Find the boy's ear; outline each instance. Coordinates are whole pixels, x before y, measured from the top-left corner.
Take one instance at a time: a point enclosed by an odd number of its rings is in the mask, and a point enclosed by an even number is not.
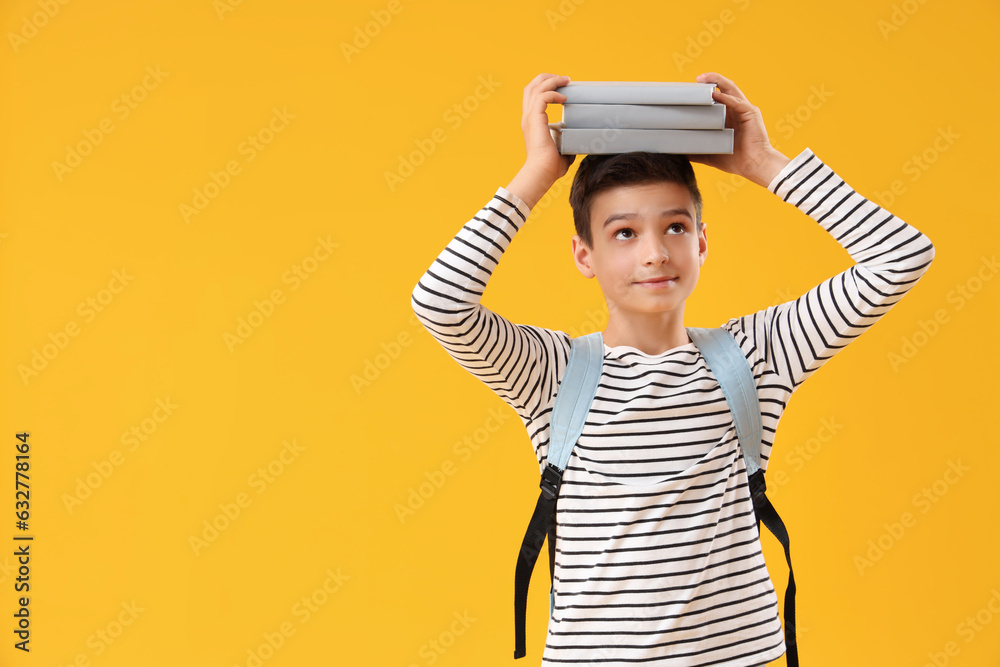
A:
[[[700,265],[703,266],[707,256],[707,225],[703,220],[701,231],[699,235],[699,251]]]
[[[595,275],[591,268],[591,260],[592,250],[588,248],[579,235],[575,234],[571,240],[571,245],[574,261],[578,269],[584,277],[589,279],[595,277]]]

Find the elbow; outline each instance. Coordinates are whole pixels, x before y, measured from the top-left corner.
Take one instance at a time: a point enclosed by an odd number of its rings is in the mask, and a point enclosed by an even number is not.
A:
[[[418,296],[422,289],[421,283],[419,281],[410,292],[410,306],[413,312],[419,317],[423,311],[423,307],[419,301]]]
[[[925,233],[921,232],[922,241],[926,248],[925,253],[926,260],[929,264],[932,261],[935,255],[935,249],[934,245],[932,241]]]
[[[899,273],[907,273],[912,278],[919,279],[929,268],[935,256],[935,248],[930,238],[916,229],[916,233],[907,245],[908,252],[900,259],[906,264],[901,264]]]
[[[421,281],[416,284],[410,294],[410,306],[413,313],[411,319],[415,324],[419,322],[424,328],[429,328],[431,323],[435,323],[440,319],[441,313],[435,297],[427,288],[423,283],[423,277]]]
[[[932,263],[935,256],[935,248],[931,240],[925,235],[923,235],[923,239],[926,245],[925,251],[921,254],[922,263],[922,272],[926,272]]]
[[[429,328],[428,309],[418,300],[418,296],[421,289],[418,283],[411,293],[410,301],[411,313],[408,318],[411,324],[415,326],[419,325],[426,330],[431,331]]]

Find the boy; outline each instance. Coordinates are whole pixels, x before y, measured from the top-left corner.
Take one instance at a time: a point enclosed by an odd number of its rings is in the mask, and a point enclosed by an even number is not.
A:
[[[640,153],[587,156],[579,166],[570,194],[577,234],[571,239],[574,261],[585,278],[597,277],[608,306],[602,378],[583,430],[564,473],[556,511],[555,604],[542,657],[542,665],[599,663],[608,667],[721,665],[750,667],[777,659],[785,650],[775,591],[764,563],[746,473],[729,408],[717,381],[685,331],[682,313],[707,255],[707,227],[701,223],[701,199],[689,160],[702,162],[759,184],[810,216],[848,251],[856,263],[792,301],[731,319],[723,326],[739,344],[752,369],[763,418],[762,467],[766,467],[777,424],[791,395],[813,372],[885,314],[920,279],[935,255],[928,237],[854,191],[807,148],[792,160],[770,146],[760,112],[728,78],[709,72],[696,80],[718,84],[713,98],[727,107],[727,126],[734,129],[734,154],[685,156]],[[455,360],[490,387],[519,414],[530,436],[542,472],[545,463],[552,406],[569,357],[571,338],[565,332],[511,323],[478,302],[493,269],[536,203],[576,158],[558,154],[547,125],[546,104],[566,101],[554,88],[567,84],[569,77],[541,74],[524,88],[522,128],[528,153],[523,168],[458,233],[415,286],[410,303],[423,324]],[[773,259],[751,256],[746,263],[750,281],[757,263]]]

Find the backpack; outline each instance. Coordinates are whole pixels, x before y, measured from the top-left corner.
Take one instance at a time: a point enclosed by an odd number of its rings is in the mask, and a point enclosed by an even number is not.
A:
[[[562,476],[590,409],[602,371],[604,353],[602,335],[600,331],[573,339],[567,367],[555,399],[551,420],[549,448],[540,483],[541,491],[518,555],[515,576],[515,659],[526,656],[525,625],[528,589],[533,569],[544,540],[548,537],[550,573],[550,621],[554,610],[554,571],[556,528],[555,513]],[[751,369],[739,346],[727,330],[720,328],[685,328],[688,334],[703,356],[720,385],[733,416],[739,444],[745,462],[758,530],[762,521],[783,546],[789,571],[784,607],[784,631],[787,667],[798,667],[794,604],[795,586],[791,563],[789,536],[783,522],[767,498],[764,472],[760,466],[760,448],[763,429],[758,398]]]

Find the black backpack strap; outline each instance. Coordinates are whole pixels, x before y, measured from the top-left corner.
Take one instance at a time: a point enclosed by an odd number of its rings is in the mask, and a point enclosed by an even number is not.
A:
[[[789,577],[784,600],[784,628],[786,648],[786,663],[788,667],[798,667],[799,663],[798,658],[795,628],[795,585],[790,553],[790,541],[788,532],[782,520],[766,495],[766,484],[763,470],[758,470],[748,478],[759,532],[761,521],[772,532],[779,541],[784,549],[786,560],[789,570]]]
[[[784,628],[786,648],[786,663],[788,667],[798,667],[794,604],[795,586],[791,563],[789,537],[786,527],[765,494],[766,488],[760,455],[762,432],[761,411],[751,368],[735,339],[723,328],[698,328],[688,327],[687,332],[700,351],[718,381],[733,415],[734,425],[744,460],[759,533],[761,520],[777,538],[784,548],[789,571],[789,581],[786,589],[784,611],[785,619]]]
[[[515,610],[515,646],[514,659],[526,656],[526,612],[529,584],[536,561],[546,537],[550,535],[554,536],[554,517],[557,498],[563,472],[551,464],[547,464],[540,482],[541,492],[520,549],[516,566],[514,606]],[[554,578],[554,539],[549,539],[550,573]]]
[[[515,572],[515,659],[526,656],[526,611],[529,585],[533,569],[545,539],[549,539],[549,563],[551,577],[549,619],[554,609],[554,578],[556,530],[556,505],[563,474],[575,445],[582,432],[602,374],[604,349],[601,331],[573,338],[565,372],[561,380],[553,405],[549,446],[540,482],[541,492],[520,549]]]

